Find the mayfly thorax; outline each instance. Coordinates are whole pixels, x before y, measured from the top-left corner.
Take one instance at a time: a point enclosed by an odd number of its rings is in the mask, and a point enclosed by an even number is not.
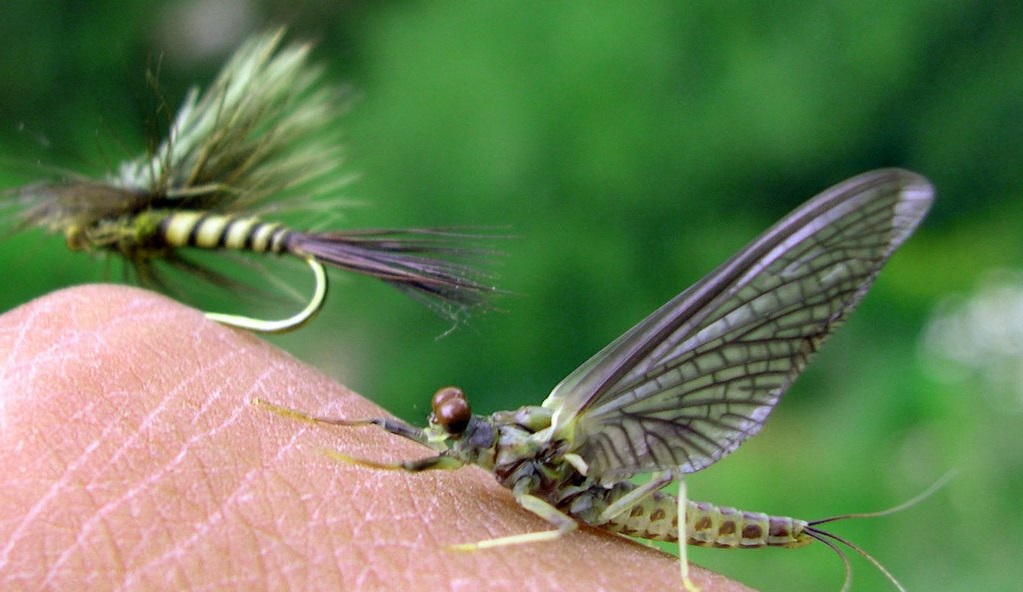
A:
[[[485,253],[467,242],[474,237],[446,229],[307,231],[285,227],[267,217],[283,211],[316,208],[316,198],[333,194],[345,179],[338,169],[343,161],[334,129],[346,103],[342,91],[324,84],[321,69],[308,63],[309,45],[281,45],[282,31],[252,37],[232,56],[210,87],[203,92],[193,89],[171,123],[168,135],[153,153],[124,163],[105,179],[68,178],[41,182],[5,191],[7,205],[17,207],[21,227],[37,227],[63,234],[70,249],[121,255],[142,284],[166,288],[158,265],[168,265],[227,286],[232,281],[184,256],[187,249],[226,250],[294,256],[308,263],[314,274],[317,289],[305,309],[287,320],[269,321],[224,314],[208,315],[224,323],[262,332],[286,331],[302,325],[319,311],[327,291],[325,265],[376,277],[421,300],[457,322],[472,308],[484,306],[492,290],[485,276],[463,260]]]
[[[484,416],[472,414],[464,393],[450,386],[435,394],[428,428],[419,428],[393,419],[346,420],[316,417],[260,401],[274,411],[300,419],[343,426],[374,425],[432,448],[436,455],[394,464],[355,459],[335,452],[337,459],[377,468],[417,472],[475,464],[493,473],[522,506],[548,521],[555,529],[454,546],[460,550],[555,540],[583,523],[635,537],[725,548],[801,547],[817,540],[837,551],[846,565],[846,589],[850,580],[850,564],[838,545],[847,545],[877,566],[901,590],[901,586],[879,563],[851,543],[821,529],[820,525],[840,518],[811,521],[737,510],[687,499],[683,476],[714,464],[759,430],[781,396],[824,342],[858,304],[889,257],[915,230],[932,204],[933,188],[925,178],[904,170],[886,169],[865,173],[832,187],[795,210],[734,256],[603,349],[557,385],[542,404]],[[693,589],[682,544],[680,562],[685,588]],[[650,481],[638,486],[627,479],[641,473],[653,473]],[[674,479],[680,483],[678,497],[660,491]]]

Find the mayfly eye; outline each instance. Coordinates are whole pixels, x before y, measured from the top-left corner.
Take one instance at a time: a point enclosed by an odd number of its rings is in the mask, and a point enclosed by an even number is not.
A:
[[[446,432],[453,435],[458,435],[465,431],[471,417],[471,410],[466,397],[462,390],[456,387],[445,387],[436,392],[432,400],[432,407],[433,411],[431,421],[443,427]]]

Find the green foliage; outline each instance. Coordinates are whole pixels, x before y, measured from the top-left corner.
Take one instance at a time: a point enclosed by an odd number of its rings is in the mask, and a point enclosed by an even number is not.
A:
[[[283,19],[295,24],[290,37],[318,40],[312,59],[355,88],[359,99],[345,123],[347,172],[363,175],[346,197],[371,204],[346,211],[344,222],[354,227],[453,225],[500,227],[499,285],[513,293],[498,302],[501,309],[444,338],[445,323],[368,279],[339,280],[321,318],[297,335],[278,338],[279,344],[406,419],[422,421],[435,388],[460,384],[481,413],[541,401],[557,382],[602,346],[718,264],[792,208],[837,181],[878,166],[903,166],[928,175],[939,189],[935,208],[921,230],[892,260],[863,306],[787,396],[762,433],[729,459],[690,479],[690,494],[700,499],[805,518],[882,508],[909,497],[954,465],[963,472],[933,499],[893,517],[835,527],[872,552],[912,589],[1010,589],[1020,579],[1018,497],[1023,441],[1019,408],[1002,408],[969,382],[947,383],[932,376],[917,349],[930,311],[949,293],[970,291],[991,267],[1022,268],[1023,73],[1023,8],[1004,2],[682,3],[665,0],[635,4],[610,2],[356,3],[357,8],[261,4],[250,28],[259,31]],[[159,65],[162,95],[173,113],[190,83],[207,84],[233,44],[210,56],[185,59],[175,4],[142,1],[126,12],[110,0],[70,13],[58,2],[6,2],[0,32],[8,47],[0,56],[0,188],[25,183],[47,173],[38,164],[100,175],[144,150],[146,129],[166,129],[168,117],[144,82],[145,65]],[[4,311],[57,287],[100,277],[102,265],[63,249],[60,238],[31,235],[0,242],[0,269],[10,280],[0,299]],[[693,550],[695,560],[763,589],[838,589],[842,566],[822,549],[760,554]],[[855,589],[884,589],[885,583],[865,563],[855,560]]]

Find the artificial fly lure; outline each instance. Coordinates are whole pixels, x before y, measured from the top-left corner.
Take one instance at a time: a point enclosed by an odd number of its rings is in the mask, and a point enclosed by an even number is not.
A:
[[[850,542],[821,529],[822,524],[843,518],[884,515],[914,502],[887,511],[810,521],[751,512],[687,500],[683,475],[709,467],[759,431],[782,395],[826,339],[858,304],[889,257],[913,233],[933,202],[933,188],[925,178],[905,170],[887,169],[862,174],[827,190],[797,209],[729,260],[604,348],[561,382],[542,404],[483,416],[472,414],[464,393],[451,386],[434,395],[428,428],[419,428],[394,419],[346,420],[318,417],[259,401],[276,412],[308,421],[346,426],[374,425],[432,448],[437,455],[389,465],[331,453],[340,460],[377,468],[415,472],[474,464],[493,473],[523,507],[548,521],[556,529],[454,546],[466,550],[554,540],[574,530],[579,522],[634,537],[724,548],[803,547],[816,539],[839,553],[846,567],[845,591],[852,581],[849,561],[838,545],[843,543],[868,559],[901,590],[899,582],[875,560]],[[685,545],[679,547],[683,583],[688,591],[696,588],[688,575]],[[638,486],[627,479],[641,473],[654,473],[650,481]],[[678,497],[659,491],[675,479],[679,481]]]
[[[444,229],[302,231],[264,220],[261,216],[306,204],[338,188],[341,157],[332,130],[344,106],[341,90],[323,86],[321,69],[308,64],[308,44],[281,45],[283,30],[254,37],[240,47],[205,93],[192,89],[178,112],[165,139],[151,154],[123,163],[117,172],[101,180],[78,178],[41,182],[6,191],[7,205],[19,208],[20,227],[38,227],[63,234],[70,249],[121,254],[142,284],[166,288],[156,264],[168,265],[229,287],[233,281],[185,257],[185,248],[291,255],[307,262],[314,274],[316,289],[304,311],[277,322],[211,312],[208,316],[226,324],[262,332],[279,332],[297,328],[312,318],[321,308],[328,288],[324,265],[376,277],[418,298],[457,322],[467,310],[483,306],[493,289],[485,283],[486,276],[458,259],[482,253],[461,243],[468,235]]]

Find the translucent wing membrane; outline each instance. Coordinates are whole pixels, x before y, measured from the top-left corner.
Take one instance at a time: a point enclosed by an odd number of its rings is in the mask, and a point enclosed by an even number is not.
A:
[[[563,441],[588,464],[588,474],[606,485],[640,472],[678,468],[685,472],[701,470],[726,455],[759,430],[782,394],[825,340],[857,305],[888,258],[919,224],[932,202],[933,190],[925,178],[903,170],[889,169],[867,173],[841,183],[806,203],[695,285],[673,299],[585,363],[554,389],[543,406],[554,410],[552,439]]]

